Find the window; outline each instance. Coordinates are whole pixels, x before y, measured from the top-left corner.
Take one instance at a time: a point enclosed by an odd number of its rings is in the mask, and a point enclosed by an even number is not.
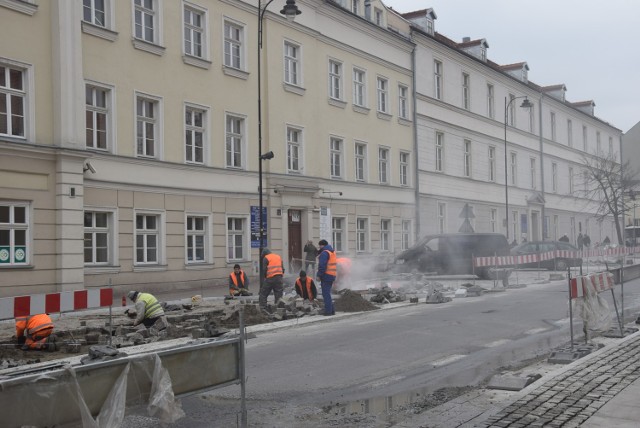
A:
[[[345,228],[346,223],[345,218],[341,217],[332,217],[332,234],[334,250],[337,252],[341,252],[346,250],[344,243],[344,237],[346,233]]]
[[[289,127],[287,130],[287,167],[289,173],[302,173],[302,130]]]
[[[513,235],[514,239],[518,236],[518,228],[519,214],[517,210],[515,210],[511,212],[511,227],[512,231],[511,235],[512,237]]]
[[[536,189],[537,187],[537,182],[536,163],[536,159],[534,158],[530,158],[530,171],[531,189]]]
[[[188,264],[195,263],[204,263],[207,259],[207,231],[208,217],[204,216],[196,216],[188,215],[186,219],[186,261]]]
[[[160,231],[159,227],[160,221],[160,216],[153,214],[136,214],[135,235],[136,233],[136,264],[159,264],[160,236]]]
[[[14,203],[0,202],[0,267],[29,264],[30,258],[30,222],[29,205],[25,203]]]
[[[573,195],[574,191],[574,171],[572,167],[569,167],[569,172],[568,170],[569,178],[568,176],[569,182],[569,194],[572,195]]]
[[[588,135],[587,126],[585,125],[584,124],[582,128],[583,140],[583,150],[586,152],[588,148]]]
[[[490,213],[490,230],[493,234],[497,232],[497,209],[495,208],[491,208]]]
[[[553,162],[555,163],[552,163],[552,189],[553,193],[557,193],[558,176],[558,172],[557,163]]]
[[[468,73],[462,73],[462,106],[465,110],[469,110],[470,108],[470,77]]]
[[[333,178],[342,178],[343,172],[343,163],[342,156],[343,140],[336,138],[331,138],[330,145],[330,154],[331,176]]]
[[[400,118],[407,119],[409,118],[408,89],[408,87],[399,84],[398,89],[398,115]]]
[[[488,61],[487,60],[487,49],[485,45],[483,44],[480,49],[481,49],[481,60],[484,62]]]
[[[204,123],[206,112],[203,110],[198,108],[187,106],[185,109],[185,159],[187,163],[197,163],[202,164],[204,161],[204,149],[205,121]]]
[[[386,252],[391,251],[391,220],[387,219],[381,219],[380,226],[380,250]]]
[[[243,166],[244,127],[245,123],[243,118],[231,115],[227,115],[226,122],[226,167],[231,168],[242,168]]]
[[[225,20],[224,27],[224,66],[240,70],[244,67],[243,49],[244,37],[244,30],[241,26]]]
[[[108,265],[113,264],[112,256],[111,254],[113,245],[112,241],[113,237],[112,224],[112,213],[108,212],[92,211],[84,211],[84,263],[87,265]]]
[[[599,131],[597,131],[596,134],[596,153],[598,156],[602,156],[603,152],[602,153],[601,140],[601,135]]]
[[[472,164],[471,141],[465,139],[463,145],[464,143],[464,154],[463,173],[465,177],[471,177],[472,171]]]
[[[359,252],[364,252],[368,251],[369,247],[369,229],[368,218],[356,218],[356,250]]]
[[[441,235],[442,234],[446,232],[446,204],[444,203],[438,202],[437,207],[438,230],[438,231]]]
[[[613,138],[611,137],[609,137],[608,142],[608,150],[609,156],[613,157],[614,151],[613,142]]]
[[[403,220],[402,223],[402,235],[401,242],[402,250],[405,250],[409,248],[411,244],[411,233],[412,225],[411,220]]]
[[[573,147],[573,130],[572,123],[571,119],[568,119],[567,122],[567,144],[569,147]]]
[[[204,58],[206,55],[204,48],[207,40],[205,26],[207,21],[205,12],[201,10],[196,9],[192,6],[184,5],[184,21],[183,25],[184,37],[184,54],[200,58]]]
[[[534,133],[535,131],[535,107],[532,103],[528,109],[529,111],[529,132]]]
[[[301,85],[300,66],[300,46],[287,41],[285,41],[284,48],[284,81],[289,84],[299,86]]]
[[[490,118],[494,118],[495,113],[494,92],[494,86],[491,84],[487,84],[487,116]]]
[[[109,128],[110,93],[107,89],[90,85],[86,85],[85,90],[86,114],[85,120],[86,122],[86,147],[90,149],[107,150],[108,146]]]
[[[355,143],[355,180],[362,182],[366,181],[367,177],[367,158],[366,144],[360,143]]]
[[[380,184],[389,184],[389,149],[385,148],[379,148],[379,180]]]
[[[159,26],[158,7],[157,0],[134,0],[134,18],[135,38],[154,44],[159,44]]]
[[[513,185],[517,185],[517,155],[515,152],[511,152],[510,156],[511,178],[511,184]]]
[[[329,60],[329,95],[331,99],[341,100],[342,94],[342,64],[333,60]]]
[[[366,75],[364,70],[353,68],[353,104],[357,106],[364,107],[366,106]]]
[[[488,178],[490,182],[495,182],[496,180],[496,149],[494,146],[490,146],[488,150],[488,160],[489,164],[488,173]]]
[[[515,115],[516,111],[515,109],[516,105],[515,100],[516,99],[515,95],[511,94],[509,94],[508,111],[508,115],[509,119],[508,122],[511,127],[515,127],[516,125],[516,119]]]
[[[434,60],[434,97],[437,99],[442,99],[442,91],[443,67],[442,62],[438,61],[439,60]]]
[[[156,157],[157,150],[159,143],[159,134],[158,130],[160,121],[159,112],[159,101],[157,100],[138,95],[136,99],[137,129],[137,155],[145,157]]]
[[[379,8],[374,8],[374,16],[376,25],[381,26],[382,26],[383,22],[383,15],[382,10],[378,9]]]
[[[109,0],[83,0],[83,21],[87,22],[94,25],[105,28],[107,27],[106,16],[106,7],[105,3]]]
[[[551,135],[551,139],[552,141],[556,141],[556,116],[555,112],[550,112],[550,117]]]
[[[353,14],[359,15],[360,11],[360,6],[359,8],[360,0],[351,0],[351,10]]]
[[[384,113],[388,113],[388,83],[387,79],[378,76],[377,81],[377,111]]]
[[[4,135],[16,137],[25,137],[26,105],[26,80],[25,71],[17,68],[4,65],[0,62],[0,135]]]
[[[406,152],[400,152],[400,160],[399,164],[400,174],[400,186],[409,186],[410,157],[410,153]]]
[[[435,145],[435,169],[438,173],[443,171],[444,143],[444,134],[440,132],[436,132]]]
[[[240,217],[227,217],[227,257],[228,261],[239,261],[244,260],[248,257],[246,233],[245,226],[246,222],[246,218]]]

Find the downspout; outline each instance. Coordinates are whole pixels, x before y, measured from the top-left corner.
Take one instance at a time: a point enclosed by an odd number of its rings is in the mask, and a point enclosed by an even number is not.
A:
[[[414,206],[415,228],[415,242],[419,241],[421,228],[420,213],[420,199],[419,176],[418,144],[417,129],[417,112],[416,65],[416,46],[415,42],[412,52],[412,103],[413,130],[414,172],[414,197],[415,201]]]
[[[539,106],[539,144],[540,160],[541,182],[541,187],[542,197],[543,201],[541,209],[542,223],[542,240],[544,241],[548,236],[548,231],[546,227],[545,205],[546,205],[544,173],[544,159],[543,140],[542,105],[544,94],[540,91]]]
[[[621,218],[622,226],[622,241],[621,245],[624,247],[626,241],[625,220],[625,215],[626,211],[624,195],[625,195],[625,184],[623,184],[624,171],[623,154],[623,140],[622,133],[619,139],[620,153],[620,165],[621,187],[622,219]],[[624,277],[625,259],[623,256],[623,264],[620,270],[620,282],[621,286],[620,290],[621,298],[621,316],[622,324],[624,324]],[[634,247],[635,245],[635,221],[634,223]],[[620,335],[624,337],[624,334],[621,327]],[[634,207],[634,216],[635,214],[635,205]]]

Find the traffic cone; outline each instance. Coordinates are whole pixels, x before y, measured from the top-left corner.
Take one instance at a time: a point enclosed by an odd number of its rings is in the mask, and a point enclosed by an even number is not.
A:
[[[122,295],[122,305],[123,307],[126,306],[126,299],[125,295]]]

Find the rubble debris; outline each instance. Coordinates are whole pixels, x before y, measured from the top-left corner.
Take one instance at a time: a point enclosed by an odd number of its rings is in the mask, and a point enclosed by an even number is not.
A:
[[[380,309],[365,299],[358,293],[348,289],[340,291],[340,298],[334,300],[334,307],[336,311],[345,312],[358,312]]]
[[[385,304],[397,302],[401,302],[406,300],[406,296],[404,292],[400,291],[395,291],[390,288],[388,284],[384,284],[381,289],[369,289],[369,294],[374,294],[370,299],[371,302]]]
[[[484,288],[470,283],[466,283],[461,285],[461,289],[462,288],[466,289],[466,297],[473,297],[480,296],[487,290]],[[458,297],[457,294],[457,290],[456,293],[456,297]]]
[[[435,291],[431,292],[427,295],[426,302],[428,304],[434,304],[450,302],[452,299],[449,297],[444,296],[442,292],[439,290],[433,290]]]
[[[82,358],[80,362],[84,365],[92,362],[113,360],[113,359],[128,355],[126,353],[118,351],[117,349],[111,346],[99,345],[94,345],[89,348],[88,356]]]

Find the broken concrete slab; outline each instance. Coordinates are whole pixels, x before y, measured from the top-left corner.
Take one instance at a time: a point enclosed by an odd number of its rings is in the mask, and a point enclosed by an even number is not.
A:
[[[527,376],[519,376],[504,374],[500,374],[498,375],[494,375],[490,380],[487,386],[488,389],[496,389],[512,391],[519,391],[542,377],[539,374]]]

